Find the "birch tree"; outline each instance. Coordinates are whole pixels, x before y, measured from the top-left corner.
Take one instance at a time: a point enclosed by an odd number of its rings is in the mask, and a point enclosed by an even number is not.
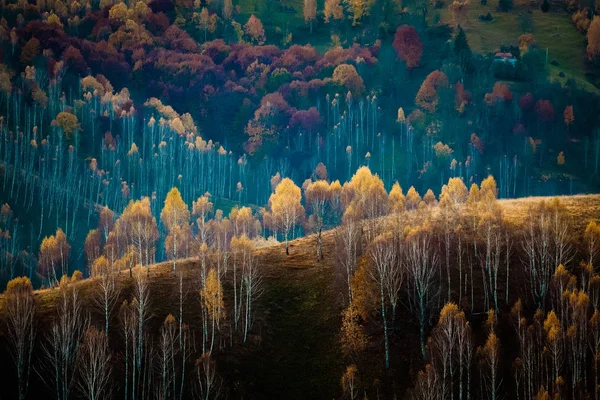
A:
[[[301,191],[299,187],[295,185],[293,181],[288,178],[284,178],[277,186],[274,193],[270,196],[269,201],[270,212],[276,224],[283,234],[285,239],[285,243],[286,255],[289,255],[289,235],[294,232],[297,224],[304,216],[304,208],[301,204]]]
[[[317,181],[309,183],[305,189],[305,195],[307,207],[311,214],[311,218],[314,224],[314,228],[317,233],[317,260],[323,260],[322,241],[322,231],[325,224],[325,219],[328,207],[331,198],[330,185],[324,180],[317,180]]]
[[[167,195],[161,214],[161,221],[166,228],[168,233],[167,240],[164,241],[167,248],[169,256],[173,261],[173,271],[176,275],[176,266],[178,256],[183,253],[184,245],[187,240],[189,240],[191,233],[188,234],[189,227],[190,213],[187,206],[184,202],[178,189],[173,187]]]
[[[28,392],[29,382],[29,377],[31,369],[31,363],[36,332],[34,319],[36,311],[36,302],[31,283],[27,277],[23,277],[13,279],[8,283],[4,294],[6,315],[7,331],[7,335],[9,350],[15,364],[15,370],[17,377],[17,390],[19,400],[24,400]]]
[[[99,331],[92,327],[85,332],[80,347],[77,358],[77,368],[78,374],[77,387],[82,395],[87,399],[92,400],[100,400],[110,398],[114,384],[111,380],[112,367],[111,369],[112,356],[110,352],[107,335],[103,332]]]
[[[92,276],[97,278],[97,287],[94,296],[94,301],[103,314],[105,319],[105,334],[108,336],[110,315],[118,299],[120,291],[119,283],[114,269],[109,262],[104,256],[99,256],[94,262],[92,266]]]
[[[388,324],[386,313],[386,306],[388,298],[392,308],[395,308],[395,302],[402,283],[404,274],[399,262],[399,256],[396,248],[394,239],[392,233],[386,233],[376,237],[369,247],[369,256],[373,267],[371,271],[372,279],[379,285],[380,299],[380,311],[382,320],[384,335],[385,367],[389,369],[389,347]]]
[[[42,352],[44,359],[44,369],[38,372],[49,388],[53,390],[58,400],[65,400],[69,398],[73,385],[73,381],[76,376],[75,371],[75,364],[81,340],[89,325],[89,318],[84,312],[79,293],[76,287],[70,287],[67,283],[63,283],[60,288],[57,310],[57,314],[52,323],[46,340],[42,345]]]
[[[423,227],[414,229],[408,233],[406,240],[406,258],[409,287],[409,297],[412,311],[415,313],[419,322],[421,351],[424,360],[426,356],[425,343],[425,330],[430,318],[430,310],[438,293],[435,287],[435,277],[438,266],[439,257],[435,249],[431,244],[431,234],[428,227]]]

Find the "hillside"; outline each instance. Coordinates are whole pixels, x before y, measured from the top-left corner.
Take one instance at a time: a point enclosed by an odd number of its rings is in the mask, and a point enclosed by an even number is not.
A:
[[[344,368],[339,348],[338,336],[343,299],[342,290],[337,277],[337,261],[334,242],[334,231],[323,232],[323,240],[325,260],[319,264],[315,256],[315,236],[310,236],[290,242],[290,255],[286,257],[283,243],[255,249],[264,283],[264,292],[259,300],[258,319],[247,346],[236,345],[217,354],[218,368],[231,390],[234,398],[240,397],[257,399],[270,398],[302,399],[306,397],[328,399],[339,395],[339,380]],[[149,323],[150,331],[157,335],[159,327],[167,314],[177,312],[177,282],[172,273],[172,263],[161,263],[150,267],[150,292],[152,315]],[[600,195],[578,195],[559,198],[571,215],[573,233],[582,232],[587,221],[600,218]],[[178,268],[185,270],[185,285],[188,289],[184,317],[195,330],[201,326],[197,287],[200,268],[198,259],[178,260]],[[419,365],[418,357],[410,357],[417,347],[411,332],[412,322],[404,327],[407,333],[398,332],[394,342],[403,349],[400,364],[394,365],[405,372],[396,390],[403,393]],[[499,201],[506,219],[517,226],[522,223],[531,204],[552,198],[531,198]],[[59,289],[36,290],[39,306],[40,332],[49,323],[55,314]],[[95,283],[94,279],[87,279],[71,285],[79,289],[86,309],[92,310],[91,297]],[[124,270],[119,278],[122,288],[120,299],[130,298],[132,282]],[[381,367],[376,362],[379,345],[373,347],[373,377]],[[119,343],[120,333],[113,327],[110,336],[112,342]],[[115,312],[110,324],[115,328],[118,324]],[[92,311],[94,320],[101,323],[98,314]],[[403,311],[399,311],[404,318],[412,318]]]
[[[585,89],[596,93],[598,89],[585,78],[587,68],[585,62],[586,42],[585,35],[577,31],[571,20],[571,15],[557,8],[545,14],[538,7],[530,11],[523,9],[516,9],[511,12],[501,12],[496,10],[497,2],[490,1],[484,6],[477,1],[470,3],[466,17],[466,21],[461,25],[467,34],[470,46],[475,51],[485,55],[499,51],[501,46],[517,45],[519,36],[524,33],[532,33],[536,39],[536,43],[544,52],[548,51],[546,68],[548,72],[550,81],[557,81],[563,84],[569,79],[573,79]],[[439,11],[440,20],[444,23],[454,25],[452,13],[446,7]],[[489,13],[493,14],[493,21],[482,21],[478,18]],[[559,72],[564,72],[565,77],[559,77]]]

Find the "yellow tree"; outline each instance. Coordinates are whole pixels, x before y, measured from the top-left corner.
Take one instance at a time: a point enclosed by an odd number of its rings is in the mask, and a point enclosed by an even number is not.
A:
[[[215,269],[214,268],[209,271],[204,288],[199,292],[205,309],[207,317],[211,319],[211,341],[209,353],[212,353],[216,326],[216,321],[225,316],[224,315],[223,288],[220,280]],[[207,337],[207,325],[205,320],[204,326],[205,340]]]
[[[197,199],[193,204],[192,214],[197,218],[196,223],[198,230],[198,235],[202,243],[206,242],[208,238],[209,229],[208,228],[208,216],[212,213],[213,209],[213,203],[209,201],[210,195],[208,192],[202,196]]]
[[[71,136],[76,130],[81,129],[77,118],[74,114],[67,112],[60,112],[56,117],[56,124],[61,128],[62,128],[66,136],[67,140],[70,140]]]
[[[388,195],[385,189],[383,182],[377,174],[372,174],[367,166],[360,167],[350,181],[344,185],[342,194],[346,208],[344,219],[355,218],[359,220],[366,218],[371,226],[369,230],[367,239],[375,235],[376,222],[375,218],[383,215],[387,212]]]
[[[57,262],[56,250],[56,240],[54,236],[50,236],[44,238],[41,243],[39,252],[38,261],[38,267],[40,274],[46,278],[49,285],[53,283],[57,282],[55,267]]]
[[[232,0],[224,0],[222,15],[223,19],[227,21],[231,19],[233,9]]]
[[[600,226],[594,221],[590,221],[586,227],[585,231],[584,236],[586,242],[589,262],[594,267],[595,257],[600,250]]]
[[[216,30],[217,22],[217,15],[213,14],[211,15],[206,7],[203,7],[200,13],[194,13],[194,17],[198,20],[199,25],[198,27],[204,31],[204,41],[207,42],[207,36],[208,32],[212,33]]]
[[[60,227],[54,235],[44,238],[40,246],[38,261],[38,267],[42,276],[45,276],[48,280],[49,284],[58,282],[56,271],[56,268],[60,266],[61,272],[61,276],[66,275],[68,271],[68,263],[70,252],[70,246],[67,241],[66,236]]]
[[[432,356],[439,358],[443,372],[444,391],[449,389],[450,393],[454,393],[454,374],[457,367],[462,367],[460,357],[463,352],[459,348],[459,334],[468,334],[464,328],[466,323],[464,312],[459,311],[458,306],[454,303],[450,302],[445,304],[441,311],[437,326],[434,329],[431,340],[431,344]],[[461,384],[462,382],[462,371],[461,373]]]
[[[550,310],[543,324],[546,335],[546,343],[552,360],[553,378],[553,382],[556,382],[559,375],[560,367],[562,364],[563,349],[562,336],[563,336],[561,324],[555,312]]]
[[[347,395],[350,400],[354,400],[358,398],[359,394],[358,387],[359,382],[357,374],[358,371],[356,365],[352,364],[353,365],[348,366],[346,370],[341,379],[341,386],[344,391]]]
[[[319,181],[312,182],[308,184],[305,190],[305,195],[307,207],[312,212],[311,219],[314,224],[314,228],[317,232],[317,256],[318,260],[323,260],[322,243],[322,230],[323,228],[328,205],[331,197],[330,186],[325,180],[317,180]]]
[[[125,209],[116,223],[115,228],[122,237],[125,243],[135,246],[139,256],[139,261],[142,265],[146,265],[148,268],[147,272],[149,273],[149,265],[153,262],[156,249],[155,247],[156,241],[159,237],[158,229],[156,221],[151,212],[150,201],[146,196],[140,200],[136,201],[131,201]]]
[[[359,324],[359,315],[355,305],[351,303],[350,304],[343,313],[342,318],[342,324],[340,332],[340,344],[343,352],[346,356],[351,357],[362,354],[361,353],[366,349],[368,342],[363,326]]]
[[[332,20],[342,20],[344,16],[344,10],[340,0],[325,0],[324,7],[324,19],[327,24]]]
[[[264,27],[260,19],[253,14],[252,14],[244,26],[244,33],[250,38],[251,42],[254,42],[260,45],[264,44],[265,40],[266,40]]]
[[[312,35],[313,21],[315,20],[316,16],[317,7],[316,0],[304,0],[303,5],[304,16],[305,22],[310,24],[310,32]]]
[[[245,235],[250,238],[255,237],[260,231],[260,222],[253,216],[251,207],[242,207],[234,206],[230,212],[229,219],[233,227],[234,232],[234,236],[240,236]]]
[[[168,235],[165,241],[165,249],[169,251],[169,255],[173,260],[173,272],[176,273],[176,261],[182,245],[189,241],[191,234],[189,226],[190,213],[187,204],[183,201],[180,193],[177,188],[172,188],[167,195],[164,203],[164,207],[161,213],[161,221],[168,231]]]
[[[484,378],[485,386],[487,390],[487,394],[486,398],[493,400],[497,400],[498,396],[500,381],[499,383],[498,373],[500,357],[500,342],[493,329],[489,334],[484,346],[478,348],[478,353],[481,358],[483,370],[482,373],[482,378]]]
[[[90,269],[95,259],[99,257],[101,253],[101,234],[99,229],[94,229],[89,231],[84,243],[84,251],[88,267]]]
[[[372,0],[344,0],[347,6],[347,9],[351,12],[353,25],[358,25],[362,19],[370,14],[370,10],[375,1]]]
[[[419,194],[414,187],[415,186],[411,186],[407,192],[405,202],[406,200],[406,209],[409,210],[415,210],[418,208],[421,201],[421,198]]]
[[[389,193],[389,202],[388,204],[389,208],[389,212],[394,214],[398,214],[402,213],[405,209],[406,199],[404,195],[401,187],[397,181],[396,181],[392,187]]]
[[[67,240],[67,238],[63,230],[59,228],[56,232],[55,236],[56,240],[56,244],[57,248],[56,249],[58,257],[61,267],[61,272],[63,276],[68,274],[68,268],[70,253],[70,246]]]
[[[239,237],[234,236],[231,240],[230,246],[233,259],[232,265],[234,300],[233,315],[234,327],[237,331],[239,319],[241,315],[242,309],[241,305],[242,301],[242,283],[239,277],[239,272],[243,272],[251,266],[249,265],[253,262],[252,251],[254,246],[252,241],[247,238],[244,234]]]
[[[284,178],[277,186],[274,193],[270,196],[269,201],[270,212],[276,225],[284,235],[286,246],[286,255],[289,255],[289,234],[295,231],[296,225],[304,216],[304,209],[301,203],[302,196],[300,188],[289,178]]]
[[[358,73],[353,65],[347,64],[339,64],[335,69],[332,75],[333,81],[344,87],[348,89],[354,97],[359,97],[363,93],[365,89],[363,79]]]

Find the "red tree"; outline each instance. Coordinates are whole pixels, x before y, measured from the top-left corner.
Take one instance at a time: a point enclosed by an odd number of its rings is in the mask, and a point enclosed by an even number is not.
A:
[[[443,72],[436,70],[428,75],[421,86],[416,96],[415,102],[418,106],[431,112],[435,112],[439,99],[439,95],[438,91],[440,88],[447,87],[448,83],[448,78]]]
[[[548,100],[538,100],[535,107],[535,111],[539,116],[542,121],[547,122],[554,120],[554,109],[552,103]]]
[[[522,111],[529,111],[532,109],[533,105],[533,97],[531,93],[526,93],[526,94],[522,96],[519,100],[519,107],[520,107]]]
[[[495,82],[492,93],[486,93],[484,98],[487,103],[491,105],[497,102],[507,101],[511,101],[513,98],[513,94],[506,85],[499,82]]]
[[[423,51],[423,47],[419,35],[414,27],[407,25],[403,25],[396,30],[393,46],[398,54],[398,57],[405,61],[407,69],[411,69],[417,67],[420,63]]]

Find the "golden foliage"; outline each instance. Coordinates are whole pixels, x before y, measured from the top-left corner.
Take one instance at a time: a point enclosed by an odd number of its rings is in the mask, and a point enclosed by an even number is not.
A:
[[[342,350],[345,355],[349,357],[359,354],[365,350],[368,343],[368,340],[363,328],[359,322],[359,315],[354,305],[352,303],[342,312],[342,323],[340,335],[340,341]]]
[[[371,219],[385,214],[387,209],[388,194],[385,189],[384,184],[377,174],[373,174],[368,167],[364,166],[359,168],[351,180],[344,185],[342,191],[342,202],[346,209],[344,216],[345,219],[366,219]]]
[[[409,210],[415,210],[418,208],[420,201],[421,203],[421,198],[419,194],[414,187],[415,186],[411,186],[408,191],[406,195],[406,209]]]
[[[161,220],[168,230],[170,231],[177,227],[182,227],[189,224],[190,214],[187,204],[184,202],[178,189],[174,187],[168,193],[164,203],[164,206],[161,213]]]
[[[353,97],[359,97],[363,93],[365,89],[362,77],[358,73],[353,65],[347,64],[339,64],[335,69],[332,77],[333,81],[347,88],[351,92]]]
[[[80,128],[79,122],[77,118],[74,114],[67,112],[62,111],[58,114],[55,119],[57,124],[63,129],[68,139],[70,139],[71,134],[76,130]]]
[[[324,19],[327,24],[331,20],[339,20],[343,19],[344,15],[344,10],[340,0],[325,0],[324,9],[323,14],[324,12]]]
[[[205,287],[199,292],[204,305],[206,308],[209,315],[213,318],[219,319],[224,317],[225,313],[223,297],[223,287],[215,269],[211,268],[206,279]]]
[[[402,191],[402,189],[397,180],[392,187],[389,193],[388,200],[388,205],[390,213],[399,213],[404,211],[405,207],[406,199]]]
[[[596,15],[589,26],[587,33],[587,41],[588,39],[587,52],[588,58],[593,61],[600,55],[600,16]]]

